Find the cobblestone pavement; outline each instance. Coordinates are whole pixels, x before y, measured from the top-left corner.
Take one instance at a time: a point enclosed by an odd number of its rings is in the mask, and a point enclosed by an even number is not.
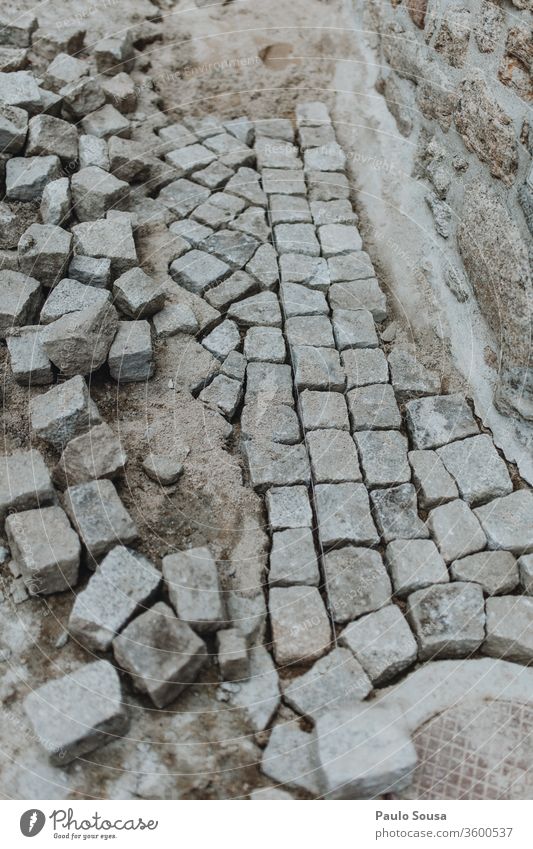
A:
[[[4,749],[6,780],[23,771],[33,778],[18,784],[31,796],[88,795],[95,784],[102,795],[134,797],[367,798],[389,794],[422,798],[527,798],[532,786],[527,766],[530,746],[533,633],[533,494],[503,458],[464,394],[445,392],[440,375],[423,367],[412,347],[396,344],[386,297],[361,236],[344,154],[325,103],[301,100],[291,118],[222,120],[211,114],[176,122],[157,112],[148,147],[135,106],[140,92],[129,75],[135,56],[128,36],[98,42],[83,61],[67,54],[82,50],[83,39],[50,46],[45,36],[47,89],[28,71],[0,73],[0,131],[5,147],[5,194],[0,220],[3,235],[0,328],[8,350],[8,379],[27,389],[31,442],[1,458],[0,509],[5,526],[2,662],[8,669],[17,652],[12,623],[31,605],[58,597],[66,610],[65,635],[80,651],[43,680],[29,682],[14,662],[2,684],[17,738]],[[169,351],[179,404],[193,403],[244,472],[243,489],[256,494],[268,537],[252,522],[249,542],[222,558],[208,533],[197,545],[175,535],[159,559],[147,556],[127,493],[128,445],[92,397],[94,380],[106,386],[145,386],[147,408],[161,400],[152,390]],[[184,440],[145,455],[135,472],[165,492],[181,485],[192,447]],[[32,20],[9,32],[13,51],[36,36]],[[35,213],[14,239],[24,205]],[[474,710],[480,711],[475,735],[470,727]],[[243,509],[241,527],[253,518]]]

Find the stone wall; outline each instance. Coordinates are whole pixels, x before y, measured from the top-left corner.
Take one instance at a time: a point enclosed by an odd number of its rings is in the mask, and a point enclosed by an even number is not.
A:
[[[533,120],[531,110],[533,99],[533,67],[532,0],[394,0],[367,0],[366,15],[377,35],[382,68],[377,86],[396,122],[399,133],[418,148],[416,178],[427,182],[426,201],[433,216],[436,231],[445,251],[455,254],[464,267],[464,282],[451,275],[449,285],[459,301],[469,295],[475,297],[500,347],[500,367],[494,402],[501,411],[533,420],[533,358],[530,354],[533,298],[531,270],[533,219]]]

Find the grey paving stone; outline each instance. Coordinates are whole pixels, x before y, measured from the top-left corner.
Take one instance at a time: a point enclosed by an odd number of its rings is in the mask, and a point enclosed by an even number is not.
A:
[[[284,363],[286,358],[286,353],[285,342],[280,328],[258,326],[248,329],[244,342],[244,355],[249,362],[262,361],[277,363]]]
[[[390,431],[358,431],[355,438],[361,461],[365,482],[368,487],[374,487],[389,486],[409,482],[411,478],[411,469],[408,462],[407,455],[408,447],[407,438],[394,429]]]
[[[112,482],[108,480],[97,480],[70,487],[66,490],[64,501],[66,511],[88,552],[94,558],[106,553],[115,545],[132,543],[138,536],[136,525],[121,501]]]
[[[351,623],[344,629],[339,638],[339,643],[351,651],[374,685],[382,685],[416,663],[418,650],[417,644],[403,615],[397,605],[388,605]]]
[[[87,115],[81,119],[82,128],[86,134],[94,135],[100,138],[108,139],[113,136],[121,136],[125,138],[129,138],[131,132],[130,121],[124,116],[112,105],[108,103]]]
[[[113,76],[121,72],[132,70],[134,54],[133,41],[130,31],[125,34],[107,37],[99,40],[94,46],[93,50],[98,73]]]
[[[103,78],[101,81],[102,88],[107,98],[121,113],[126,114],[134,111],[137,104],[137,88],[132,78],[126,72],[121,72],[110,79]]]
[[[193,179],[197,182],[211,190],[221,189],[233,175],[235,171],[218,161],[213,161],[206,167],[193,173]]]
[[[485,609],[482,589],[478,584],[470,583],[455,582],[428,587],[413,593],[407,599],[407,616],[416,637],[419,647],[419,660],[425,660],[441,658],[465,657],[478,649],[485,638]]]
[[[158,338],[168,338],[178,333],[195,334],[199,329],[198,321],[191,307],[184,303],[178,303],[176,304],[168,303],[153,316],[153,325]]]
[[[232,351],[225,359],[220,367],[220,372],[225,375],[241,382],[244,382],[247,362],[244,356],[240,352]]]
[[[109,288],[111,272],[111,262],[109,258],[95,258],[87,256],[78,255],[72,257],[68,269],[68,278],[77,280],[81,283],[99,288]]]
[[[278,679],[278,675],[270,654],[263,646],[251,647],[249,654],[250,664],[249,680],[240,682],[238,688],[233,688],[229,695],[229,703],[232,708],[236,709],[246,722],[250,726],[257,732],[264,730],[272,722],[280,703],[280,697]]]
[[[294,406],[291,366],[284,364],[250,363],[247,367],[247,377],[245,403],[250,404],[255,402],[270,403],[280,403]]]
[[[343,391],[345,383],[345,376],[340,361],[339,353],[334,349],[308,346],[293,346],[292,352],[295,374],[295,382],[299,390],[309,389],[338,391]]]
[[[316,236],[315,229],[312,224],[298,223],[300,224],[279,224],[274,227],[274,235],[276,247],[279,254],[293,254],[298,253],[313,256],[320,256],[320,246]]]
[[[29,718],[36,736],[54,764],[63,765],[92,751],[126,733],[129,721],[122,699],[120,679],[112,664],[103,659],[84,665],[67,675],[47,682],[40,687],[30,692],[24,701],[24,711]]]
[[[268,241],[270,234],[270,227],[266,220],[265,211],[259,207],[250,207],[228,224],[228,229],[233,230],[247,234],[255,238],[260,241]]]
[[[244,233],[240,233],[229,230],[220,230],[207,238],[202,244],[203,248],[213,254],[226,263],[234,270],[242,269],[251,259],[259,246],[258,240]]]
[[[262,440],[267,444],[271,442],[277,442],[285,444],[295,444],[301,441],[301,435],[299,419],[294,409],[288,405],[259,401],[259,403],[246,404],[242,410],[241,419],[241,437],[244,441],[249,440]]]
[[[505,463],[500,457],[494,446],[491,438],[484,433],[476,436],[446,445],[437,451],[440,458],[457,483],[461,497],[470,504],[477,504],[500,496],[504,496],[512,492],[513,486]]]
[[[408,456],[413,472],[413,480],[417,488],[419,501],[422,508],[428,510],[439,505],[458,498],[459,492],[453,479],[444,466],[440,457],[436,451],[424,451],[417,450],[409,452]]]
[[[110,171],[110,164],[107,144],[106,140],[93,135],[81,134],[78,140],[78,156],[80,168],[84,168],[92,166],[98,167],[105,171]]]
[[[243,115],[242,117],[236,118],[224,123],[223,125],[226,131],[245,144],[248,145],[252,144],[255,135],[255,131],[253,122]]]
[[[518,559],[517,564],[519,569],[521,586],[527,595],[533,595],[533,555],[524,555]]]
[[[77,594],[70,615],[68,625],[69,633],[91,651],[109,651],[113,639],[137,613],[150,604],[161,582],[161,574],[147,558],[132,550],[122,546],[116,546],[107,554],[90,579],[84,590]]]
[[[343,394],[335,392],[320,392],[305,390],[300,395],[301,414],[303,426],[306,431],[321,429],[334,428],[340,430],[349,430],[349,423],[346,402]]]
[[[270,619],[272,631],[274,657],[279,665],[288,665],[311,661],[319,658],[328,651],[331,641],[331,627],[324,603],[317,588],[305,586],[294,586],[292,587],[274,587],[270,590],[269,601]]]
[[[182,120],[185,125],[197,138],[201,140],[220,134],[222,130],[222,126],[219,120],[213,116],[204,116],[200,117],[192,116],[187,116]]]
[[[344,283],[375,278],[375,270],[371,260],[367,253],[363,251],[359,251],[331,257],[327,260],[332,283]]]
[[[275,293],[268,291],[264,291],[233,304],[228,310],[228,317],[235,320],[239,325],[246,327],[252,327],[256,325],[268,327],[281,327],[282,321],[281,311],[277,297]]]
[[[346,384],[348,389],[353,389],[358,387],[386,383],[389,378],[387,360],[382,350],[378,348],[357,348],[343,351],[341,358],[346,375]]]
[[[270,214],[273,225],[284,223],[312,223],[312,218],[309,204],[305,198],[287,195],[272,195],[269,202]]]
[[[45,156],[23,157],[15,157],[8,159],[6,163],[5,190],[7,199],[25,202],[40,201],[45,187],[48,183],[63,176],[59,158],[55,154]]]
[[[383,540],[387,543],[395,539],[419,539],[429,537],[429,532],[424,522],[418,517],[417,509],[416,491],[412,484],[406,483],[398,486],[374,491],[370,495],[374,511],[375,519]]]
[[[379,543],[379,537],[372,518],[366,487],[362,484],[356,483],[342,483],[340,484],[318,484],[315,489],[316,508],[319,526],[319,533],[322,544],[325,548],[350,543],[357,545],[373,545]]]
[[[330,284],[329,273],[325,258],[319,257],[310,257],[303,254],[298,254],[283,254],[280,258],[280,265],[281,279],[284,284],[302,284],[314,290],[326,292]]]
[[[437,394],[441,388],[441,379],[438,373],[428,370],[422,363],[418,361],[415,355],[409,352],[395,347],[388,358],[391,375],[391,380],[397,396],[400,401],[405,401],[410,398]]]
[[[261,289],[271,290],[276,286],[279,276],[278,272],[277,255],[275,250],[271,244],[259,245],[259,247],[249,262],[245,266],[246,271],[258,281]]]
[[[175,168],[178,178],[187,177],[196,171],[205,167],[216,160],[216,155],[201,144],[195,143],[169,152],[165,154],[165,159],[167,163]]]
[[[41,287],[39,281],[18,271],[2,271],[2,276],[0,280],[0,338],[5,338],[9,330],[14,327],[31,323],[35,315],[40,299]]]
[[[317,760],[313,737],[308,733],[302,730],[293,722],[274,725],[261,761],[261,772],[274,781],[316,796],[320,794],[320,789]],[[255,791],[262,794],[259,798],[279,799],[279,789],[270,790],[265,797],[265,791]],[[293,798],[284,793],[283,798]],[[250,793],[250,799],[255,797]]]
[[[390,542],[387,546],[385,556],[390,575],[392,579],[395,596],[404,597],[415,591],[431,585],[449,582],[449,575],[446,565],[434,542],[428,539],[400,539]]]
[[[193,218],[209,229],[215,229],[227,225],[244,207],[245,202],[232,194],[218,193],[211,196],[208,201],[196,207],[192,214]]]
[[[41,344],[40,335],[43,328],[39,325],[28,325],[24,327],[12,328],[6,338],[7,347],[9,354],[11,371],[16,382],[22,385],[33,386],[52,384],[53,380],[52,365]]]
[[[376,429],[396,429],[401,427],[401,416],[391,384],[384,383],[357,388],[347,392],[347,399],[350,418],[353,431]]]
[[[291,143],[294,139],[294,129],[292,123],[289,119],[279,118],[271,118],[269,119],[259,119],[254,122],[256,138],[267,137],[265,138],[282,139]]]
[[[216,636],[218,661],[220,671],[223,679],[227,681],[238,681],[242,679],[248,678],[249,670],[249,663],[246,639],[242,633],[236,628],[229,628],[227,629],[218,631]]]
[[[40,314],[41,324],[50,324],[65,315],[77,312],[91,306],[100,306],[111,302],[111,297],[108,291],[80,283],[78,281],[65,278],[58,283],[50,293],[44,304]]]
[[[225,320],[216,327],[202,340],[202,345],[216,357],[220,360],[224,360],[229,353],[234,350],[240,345],[241,341],[239,330],[235,322],[229,320]]]
[[[241,167],[226,185],[225,190],[243,199],[248,203],[258,206],[266,207],[267,203],[267,197],[260,186],[260,176],[256,170],[246,167]]]
[[[285,324],[285,332],[288,344],[292,346],[309,344],[309,342],[318,347],[335,347],[331,323],[328,316],[321,315],[319,316],[297,316],[288,318]]]
[[[174,150],[193,144],[197,141],[197,137],[181,123],[178,122],[162,128],[158,131],[158,135],[163,143],[157,147],[158,154]]]
[[[177,482],[183,473],[183,463],[178,459],[167,454],[151,453],[144,459],[142,466],[143,470],[148,477],[162,486],[169,486]]]
[[[43,223],[58,226],[62,226],[70,217],[72,204],[69,179],[65,177],[53,181],[46,185],[43,191],[40,208],[41,219]]]
[[[301,484],[308,485],[310,477],[309,463],[304,445],[289,445],[279,444],[267,445],[255,442],[253,443],[243,443],[251,480],[253,487],[262,490],[271,486],[279,486]]]
[[[199,399],[211,407],[222,413],[228,419],[232,419],[235,414],[242,399],[243,387],[242,381],[233,379],[225,375],[216,375],[212,381],[199,393]]]
[[[309,528],[312,523],[312,513],[306,486],[277,486],[269,489],[266,494],[266,503],[268,515],[268,522],[271,530],[278,530],[300,528]]]
[[[295,169],[291,170],[285,169],[275,169],[265,168],[262,172],[263,190],[268,195],[295,195],[306,196],[306,186],[302,170]]]
[[[244,271],[237,271],[217,285],[205,293],[205,297],[209,304],[215,308],[220,310],[224,310],[234,302],[255,292],[258,284],[254,278]]]
[[[301,585],[318,586],[320,582],[320,576],[312,533],[310,527],[302,527],[277,531],[272,534],[272,548],[270,553],[269,586],[286,586]]]
[[[318,147],[305,150],[304,155],[304,166],[306,171],[324,171],[343,172],[346,161],[346,157],[342,148],[335,142],[329,142]]]
[[[316,430],[307,434],[307,442],[313,476],[315,483],[331,483],[360,482],[362,479],[357,452],[352,436],[342,430],[329,430]]]
[[[210,633],[228,625],[220,589],[218,570],[213,556],[207,547],[199,547],[174,553],[163,557],[162,563],[163,575],[168,589],[169,599],[180,620],[187,623],[198,633]]]
[[[154,372],[153,354],[149,321],[144,320],[137,321],[119,321],[118,330],[109,350],[108,364],[111,377],[119,383],[125,383],[143,381],[150,379]]]
[[[408,430],[415,449],[430,449],[439,447],[449,442],[469,436],[476,435],[479,431],[478,426],[466,401],[461,394],[434,396],[411,401],[406,404],[406,419]]]
[[[280,293],[286,315],[288,318],[296,316],[310,316],[327,315],[329,311],[326,299],[324,295],[321,291],[314,291],[306,286],[297,284],[282,283],[280,289]]]
[[[391,599],[391,583],[380,554],[370,549],[351,546],[327,552],[324,558],[324,573],[329,605],[332,617],[336,623],[346,623],[366,613],[376,610],[389,603]]]
[[[219,259],[204,251],[194,249],[185,254],[172,262],[169,269],[171,277],[179,284],[195,294],[202,294],[211,286],[219,282],[230,274],[230,267]]]
[[[18,15],[14,20],[7,14],[3,11],[0,21],[2,37],[2,44],[9,45],[15,47],[28,47],[31,42],[32,35],[38,26],[37,18],[30,12],[24,12]]]
[[[266,168],[281,168],[288,169],[301,168],[302,164],[299,154],[299,148],[289,142],[279,140],[275,141],[265,137],[257,137],[255,141],[255,150],[257,161],[257,166],[260,171]]]
[[[317,227],[326,224],[340,223],[349,224],[357,224],[358,218],[354,212],[349,200],[342,199],[323,202],[325,201],[311,201],[311,209],[313,218],[313,222]]]
[[[71,178],[71,187],[74,210],[79,221],[89,221],[103,218],[108,210],[122,210],[127,207],[129,200],[129,185],[125,181],[117,179],[114,175],[95,166],[89,166],[73,174]]]
[[[0,519],[4,519],[7,514],[51,504],[55,501],[55,493],[48,469],[40,452],[34,448],[26,451],[18,450],[0,458]]]
[[[190,684],[194,683],[200,671],[207,661],[207,651],[203,640],[184,622],[175,617],[171,607],[160,601],[150,609],[134,619],[113,641],[113,650],[117,662],[131,676],[134,688],[149,697],[156,707],[162,708],[171,702]]]
[[[74,253],[97,258],[108,258],[111,262],[111,270],[115,277],[138,265],[138,261],[131,223],[123,220],[104,221],[84,222],[72,227]]]
[[[283,689],[284,700],[297,712],[313,720],[348,698],[352,700],[363,700],[372,691],[372,685],[360,663],[347,648],[334,648],[329,654],[317,661],[309,671],[291,680]]]
[[[112,478],[122,471],[125,465],[127,457],[118,438],[106,422],[94,426],[85,433],[71,439],[65,447],[58,463],[54,470],[54,480],[62,486],[66,487],[96,479],[107,477]]]
[[[79,79],[67,84],[60,89],[58,94],[61,98],[61,110],[65,117],[78,122],[86,116],[91,115],[105,105],[105,95],[99,81],[93,76],[84,76]],[[95,126],[97,122],[89,121],[86,130],[82,123],[82,128],[86,134],[100,137],[99,127]],[[94,128],[97,132],[93,133]]]
[[[486,638],[481,649],[484,654],[518,663],[530,664],[533,657],[533,599],[514,596],[505,596],[498,598],[489,598],[486,602]]]
[[[35,113],[42,107],[41,92],[32,73],[28,71],[19,71],[17,72],[0,74],[0,89],[2,92],[2,101],[7,105],[25,109],[29,112]]]
[[[519,556],[533,551],[533,494],[530,490],[522,489],[500,498],[474,510],[475,515],[479,521],[487,538],[489,549],[506,549]]]
[[[49,115],[40,115],[30,118],[28,125],[28,132],[26,148],[26,156],[43,156],[54,155],[59,157],[63,162],[68,164],[76,160],[78,152],[78,134],[76,128],[67,122]]]
[[[356,310],[365,309],[371,312],[375,321],[380,322],[385,320],[387,316],[387,301],[384,292],[380,289],[377,279],[373,279],[353,281],[346,283],[336,283],[331,285],[328,294],[330,304],[332,309],[351,309]]]
[[[510,552],[502,551],[485,551],[454,561],[450,568],[454,580],[478,583],[488,595],[499,595],[513,591],[519,583],[519,569],[515,558]]]
[[[379,343],[372,314],[367,310],[354,310],[334,309],[332,319],[336,342],[340,351],[349,348],[376,348]]]
[[[53,387],[44,394],[33,397],[30,401],[30,421],[32,433],[39,438],[49,443],[58,450],[62,449],[71,439],[87,430],[93,425],[101,423],[101,418],[97,408],[90,396],[85,380],[79,375]]]
[[[314,730],[321,773],[322,795],[327,799],[375,799],[387,793],[395,793],[409,786],[417,763],[417,754],[403,717],[392,706],[380,704],[353,703],[340,705],[319,717]]]
[[[336,255],[350,253],[361,250],[362,246],[362,242],[361,237],[357,229],[354,225],[339,224],[327,224],[318,228],[318,235],[320,243],[322,255],[327,258]]]
[[[18,513],[12,513],[7,517],[5,528],[12,558],[20,568],[26,587],[31,595],[42,594],[46,595],[70,589],[77,583],[80,559],[80,543],[77,535],[73,530],[64,511],[58,506],[50,506]]]
[[[240,154],[244,157],[243,162],[247,157],[250,161],[249,164],[252,164],[254,159],[253,155],[254,151],[252,151],[241,141],[237,139],[231,134],[224,132],[208,136],[204,141],[204,146],[222,158],[226,157],[231,154]]]
[[[5,104],[0,105],[0,144],[1,148],[4,153],[17,153],[21,151],[24,146],[27,134],[28,118],[28,113],[23,109]]]
[[[169,225],[169,231],[174,234],[181,237],[191,244],[191,246],[196,247],[206,238],[212,234],[213,230],[208,227],[189,218],[174,222]]]
[[[210,195],[210,190],[186,179],[182,178],[171,183],[159,192],[158,199],[177,215],[181,217],[185,217],[200,204],[208,199]]]
[[[486,545],[487,539],[476,516],[464,501],[456,500],[435,508],[430,513],[428,519],[428,525],[445,561],[450,562],[483,549]]]
[[[23,233],[19,241],[18,248],[19,264],[21,271],[37,279],[46,286],[51,286],[58,282],[65,274],[71,252],[72,238],[69,232],[58,226],[33,224]]]

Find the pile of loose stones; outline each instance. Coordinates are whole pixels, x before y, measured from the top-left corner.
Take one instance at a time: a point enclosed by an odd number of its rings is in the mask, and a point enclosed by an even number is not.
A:
[[[160,110],[156,92],[142,85],[143,48],[162,37],[156,15],[133,30],[86,46],[86,32],[77,26],[46,30],[29,14],[0,22],[0,176],[5,190],[0,209],[0,334],[8,350],[13,379],[28,388],[32,447],[1,458],[0,510],[5,536],[2,558],[14,575],[14,593],[46,596],[76,588],[68,630],[88,650],[87,663],[29,693],[24,706],[37,736],[55,763],[65,764],[128,731],[124,688],[132,687],[161,709],[173,704],[207,664],[217,664],[223,701],[247,705],[255,732],[273,728],[264,752],[263,773],[315,796],[369,796],[405,787],[416,764],[416,752],[400,719],[371,697],[420,662],[484,654],[527,665],[533,658],[533,494],[509,469],[464,396],[441,393],[441,377],[423,366],[408,345],[395,345],[384,296],[358,230],[342,151],[324,103],[301,102],[292,119],[185,117],[175,123]],[[195,336],[211,356],[208,372],[190,388],[196,398],[237,426],[249,484],[264,498],[272,551],[262,600],[231,599],[221,588],[217,564],[208,546],[171,551],[156,565],[134,549],[138,531],[112,480],[128,469],[122,444],[91,398],[87,378],[98,370],[111,384],[148,381],[156,368],[152,342],[180,334]],[[165,286],[140,266],[136,241],[153,226],[164,227],[171,249]],[[189,447],[175,455],[149,454],[143,471],[163,487],[179,482]],[[301,728],[275,721],[281,702],[307,721]],[[288,781],[287,764],[306,751],[299,779]],[[38,443],[55,452],[55,467],[48,468]],[[338,757],[355,746],[358,757]]]

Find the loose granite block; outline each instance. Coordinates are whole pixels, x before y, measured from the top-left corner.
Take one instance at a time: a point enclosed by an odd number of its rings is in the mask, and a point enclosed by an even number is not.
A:
[[[346,623],[364,614],[378,609],[390,603],[392,590],[390,580],[379,553],[370,549],[351,546],[328,552],[324,557],[324,572],[330,610],[334,621],[338,623]]]

